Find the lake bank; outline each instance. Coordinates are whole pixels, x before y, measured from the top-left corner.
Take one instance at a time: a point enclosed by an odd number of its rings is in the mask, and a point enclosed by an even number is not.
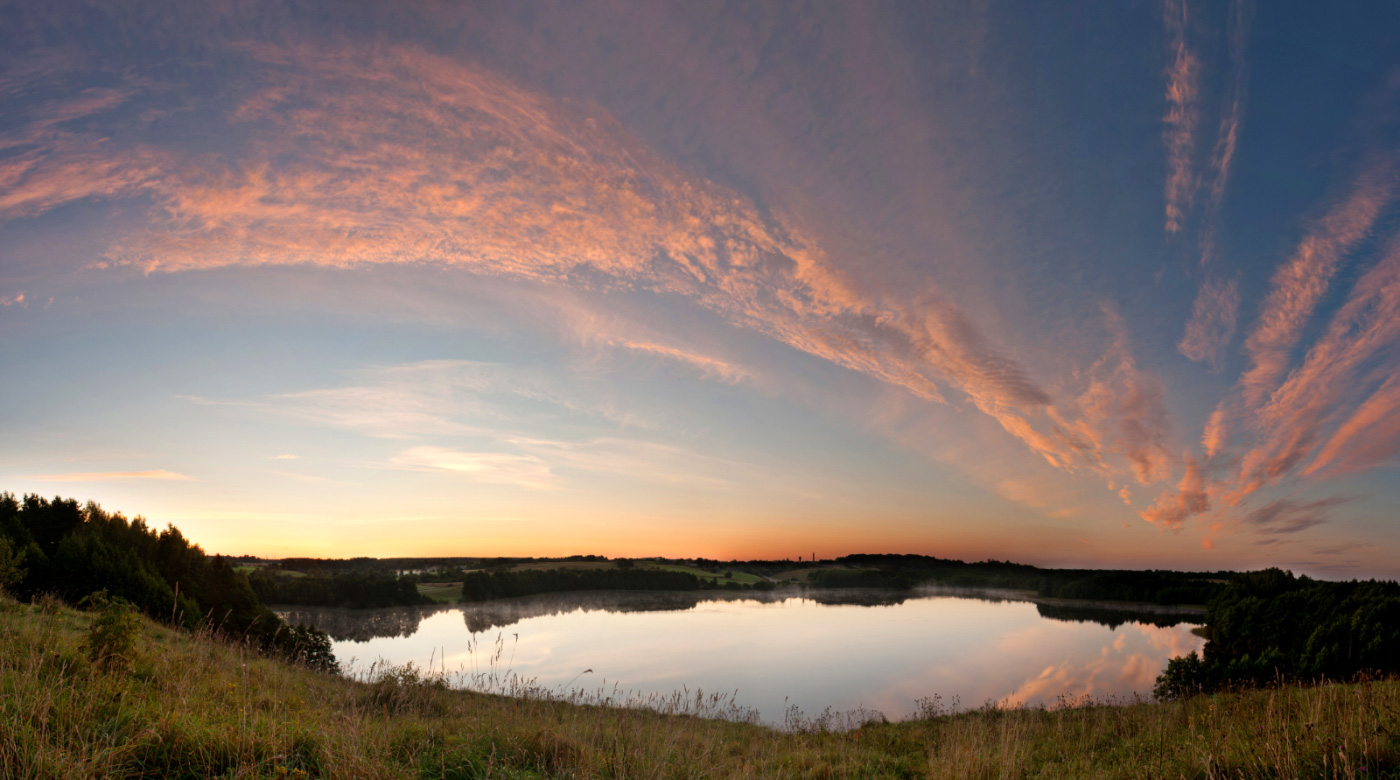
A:
[[[925,720],[871,724],[847,731],[823,731],[815,720],[790,733],[749,724],[697,718],[694,704],[677,702],[674,715],[528,698],[512,699],[444,689],[420,675],[400,674],[366,682],[306,671],[231,645],[142,621],[136,670],[130,675],[98,672],[85,664],[81,646],[90,616],[65,608],[43,612],[11,603],[0,610],[0,714],[11,727],[0,733],[0,775],[7,777],[167,777],[466,778],[470,777],[759,778],[1162,778],[1224,776],[1254,778],[1387,777],[1400,768],[1400,685],[1393,681],[1249,691],[1170,702],[1052,709],[982,710],[953,716],[929,708]]]

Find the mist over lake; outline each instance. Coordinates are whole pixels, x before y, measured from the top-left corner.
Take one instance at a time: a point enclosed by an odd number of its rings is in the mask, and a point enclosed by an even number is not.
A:
[[[586,593],[547,595],[455,606],[361,610],[295,608],[280,612],[289,623],[306,622],[332,635],[335,653],[350,674],[365,674],[374,663],[398,665],[411,662],[448,673],[456,686],[479,687],[487,678],[500,682],[511,677],[562,695],[575,691],[615,700],[719,694],[766,722],[780,724],[799,714],[808,719],[826,712],[877,711],[894,720],[917,714],[922,698],[946,708],[974,708],[990,702],[1038,706],[1086,696],[1124,698],[1147,694],[1170,658],[1201,650],[1205,640],[1191,633],[1191,615],[1060,608],[1019,600],[924,590],[916,595],[836,591],[759,596],[686,593]]]

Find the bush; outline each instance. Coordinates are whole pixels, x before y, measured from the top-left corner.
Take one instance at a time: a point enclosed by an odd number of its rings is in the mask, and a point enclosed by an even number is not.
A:
[[[1160,701],[1167,701],[1185,698],[1209,690],[1206,664],[1194,650],[1186,656],[1170,659],[1166,669],[1157,679],[1153,691],[1153,696]]]
[[[98,668],[128,672],[134,668],[136,657],[136,641],[141,629],[141,620],[134,605],[119,599],[110,600],[103,594],[95,594],[90,603],[99,611],[90,624],[87,641],[87,650],[90,659]]]
[[[300,625],[288,626],[278,640],[279,647],[284,657],[313,669],[336,674],[341,670],[333,651],[330,637],[316,628]]]
[[[8,538],[0,536],[0,593],[4,592],[9,588],[20,583],[26,574],[26,570],[21,566],[24,556],[22,551],[16,551],[13,545]]]

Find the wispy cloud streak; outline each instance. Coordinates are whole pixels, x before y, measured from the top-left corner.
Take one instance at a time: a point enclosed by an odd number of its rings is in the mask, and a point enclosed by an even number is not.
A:
[[[1234,495],[1239,498],[1278,480],[1295,469],[1321,446],[1329,423],[1371,390],[1375,390],[1332,439],[1336,444],[1323,446],[1329,462],[1337,459],[1344,441],[1359,464],[1394,451],[1393,440],[1384,436],[1390,425],[1376,415],[1392,405],[1395,388],[1391,375],[1394,356],[1378,365],[1372,361],[1384,352],[1392,352],[1400,337],[1400,237],[1396,237],[1381,260],[1358,280],[1344,304],[1336,311],[1324,332],[1309,349],[1303,361],[1272,394],[1253,420],[1260,437],[1242,458],[1241,485]],[[1362,425],[1372,417],[1378,426]],[[1377,374],[1385,381],[1376,390]]]
[[[1331,510],[1350,501],[1346,498],[1333,497],[1325,499],[1306,501],[1291,499],[1276,500],[1249,512],[1242,522],[1260,535],[1274,537],[1296,534],[1311,528],[1331,521]]]
[[[1226,349],[1235,332],[1240,298],[1235,281],[1209,277],[1199,291],[1183,337],[1178,346],[1179,351],[1189,359],[1207,364],[1218,372],[1222,367]]]
[[[1378,218],[1392,200],[1395,184],[1394,164],[1389,158],[1370,163],[1353,183],[1349,193],[1310,229],[1289,260],[1274,273],[1257,323],[1246,340],[1245,349],[1253,363],[1241,379],[1245,401],[1253,408],[1262,404],[1290,365],[1292,352],[1341,264],[1356,246],[1372,232]]]
[[[1197,56],[1188,44],[1188,10],[1185,0],[1169,0],[1165,4],[1165,23],[1172,41],[1171,62],[1166,72],[1166,98],[1168,110],[1164,118],[1164,138],[1167,154],[1167,175],[1165,189],[1165,230],[1169,235],[1180,232],[1199,185],[1194,163],[1199,113],[1198,103],[1200,62]]]
[[[153,480],[184,481],[192,479],[185,475],[161,469],[159,470],[99,472],[81,472],[39,475],[30,478],[41,481],[52,482],[84,482],[134,480]]]
[[[1199,290],[1178,351],[1189,359],[1207,364],[1214,372],[1222,369],[1224,354],[1236,332],[1239,298],[1235,280],[1226,278],[1216,269],[1221,212],[1243,124],[1248,77],[1246,54],[1251,8],[1245,0],[1233,0],[1227,25],[1228,71],[1226,88],[1214,145],[1206,165],[1205,176],[1210,182],[1199,228],[1200,267],[1205,270],[1205,279]],[[1184,32],[1178,30],[1180,45],[1184,46]],[[1170,176],[1179,178],[1180,174],[1173,172]]]
[[[546,462],[532,456],[495,452],[474,452],[434,446],[417,446],[405,450],[392,458],[390,463],[399,468],[426,471],[446,472],[477,482],[500,484],[539,490],[550,490],[558,487]]]

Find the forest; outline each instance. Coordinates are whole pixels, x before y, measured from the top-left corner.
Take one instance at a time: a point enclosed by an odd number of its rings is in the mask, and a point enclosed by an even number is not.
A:
[[[1204,604],[1235,574],[1231,572],[1200,573],[1165,571],[1045,569],[1030,565],[993,560],[970,562],[919,555],[856,554],[839,558],[835,561],[848,569],[813,570],[808,583],[822,587],[873,587],[905,589],[928,584],[975,588],[997,588],[1034,591],[1039,597],[1081,600],[1137,602],[1163,605]]]
[[[259,567],[249,574],[248,580],[253,590],[264,603],[275,604],[360,608],[371,608],[395,606],[409,606],[434,603],[432,599],[420,594],[413,579],[396,577],[392,572],[345,570],[327,574],[319,572],[298,576],[267,567]]]
[[[23,599],[50,593],[78,606],[95,594],[104,594],[101,599],[127,602],[154,619],[186,629],[204,629],[233,640],[246,642],[267,652],[330,669],[336,666],[328,637],[313,628],[287,625],[260,600],[243,573],[237,571],[228,557],[206,554],[199,546],[188,541],[173,524],[159,533],[139,517],[130,520],[120,513],[109,513],[93,502],[81,505],[75,500],[27,495],[20,501],[10,492],[0,492],[0,587]]]
[[[1347,680],[1365,676],[1392,675],[1400,671],[1400,585],[1392,581],[1319,581],[1275,568],[1235,575],[1207,604],[1206,626],[1208,640],[1202,655],[1193,654],[1171,660],[1157,682],[1156,695],[1167,698],[1224,688],[1294,681]]]

